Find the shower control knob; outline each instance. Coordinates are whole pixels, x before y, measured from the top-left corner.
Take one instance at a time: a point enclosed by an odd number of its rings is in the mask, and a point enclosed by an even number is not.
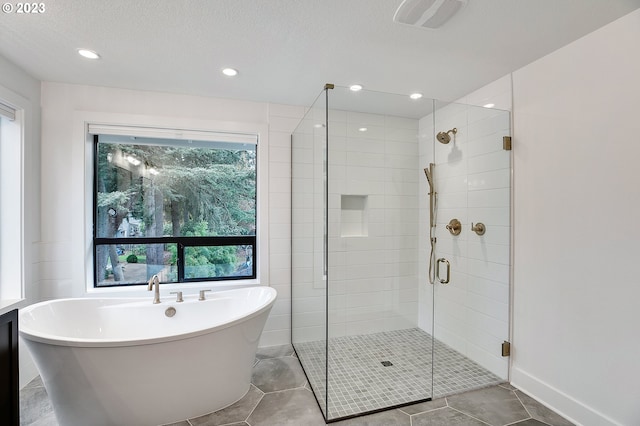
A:
[[[471,223],[471,230],[475,232],[476,234],[480,236],[485,234],[486,230],[486,228],[484,224],[479,222],[474,225],[475,224]]]
[[[450,233],[455,236],[459,235],[461,233],[462,227],[461,223],[457,218],[456,220],[455,218],[450,221],[448,225],[446,225],[446,229],[449,230]]]

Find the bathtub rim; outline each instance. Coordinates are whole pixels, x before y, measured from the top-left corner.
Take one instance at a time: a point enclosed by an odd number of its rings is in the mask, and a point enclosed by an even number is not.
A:
[[[18,320],[19,336],[28,341],[57,346],[85,348],[107,348],[128,347],[157,344],[188,339],[216,332],[231,327],[255,317],[261,315],[266,311],[271,309],[277,297],[277,292],[274,288],[267,286],[257,286],[216,292],[216,294],[247,291],[252,288],[266,289],[270,294],[268,300],[249,311],[244,315],[227,322],[185,333],[166,335],[158,337],[125,339],[121,340],[105,339],[72,338],[67,336],[54,335],[40,332],[29,327],[25,330],[20,319]],[[132,297],[83,297],[81,298],[62,298],[39,302],[20,309],[19,317],[33,310],[55,302],[90,300],[125,301],[134,303],[147,301],[148,298]],[[176,302],[161,302],[161,306],[176,306]],[[198,300],[193,303],[200,303]]]

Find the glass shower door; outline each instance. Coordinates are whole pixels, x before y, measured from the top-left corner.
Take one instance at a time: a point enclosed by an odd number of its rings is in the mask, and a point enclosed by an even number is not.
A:
[[[292,256],[291,261],[292,343],[321,409],[326,418],[327,396],[327,259],[326,158],[327,154],[326,93],[322,92],[292,134],[291,141],[291,157],[292,161],[291,174],[291,234]]]
[[[420,136],[420,120],[433,120],[434,101],[430,99],[414,100],[410,96],[367,91],[354,92],[345,87],[326,87],[292,134],[292,342],[310,385],[326,420],[334,420],[430,399],[432,395],[432,366],[433,326],[431,305],[433,288],[424,279],[424,262],[428,231],[423,222],[426,185],[420,164],[424,156],[434,157],[432,136]]]
[[[511,151],[503,149],[503,136],[510,136],[510,113],[505,111],[467,105],[438,103],[436,107],[434,124],[436,176],[438,199],[436,237],[438,276],[434,285],[434,398],[508,381],[508,358],[502,356],[503,343],[509,340],[510,209]]]
[[[419,120],[433,111],[433,101],[429,99],[413,100],[409,96],[363,90],[356,92],[337,86],[328,93],[328,136],[327,173],[328,183],[328,259],[327,416],[329,420],[361,414],[429,399],[432,395],[432,356],[431,321],[420,321],[421,315],[432,315],[420,311],[420,293],[433,290],[419,276],[425,235],[421,233],[420,206],[424,177],[419,162],[420,149]]]

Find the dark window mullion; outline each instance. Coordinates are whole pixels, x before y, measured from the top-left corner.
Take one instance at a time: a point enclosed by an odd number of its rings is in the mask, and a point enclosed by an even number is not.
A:
[[[178,282],[183,282],[185,281],[184,276],[185,265],[184,258],[184,251],[185,245],[181,243],[177,243],[177,258]]]
[[[177,248],[177,258],[176,262],[177,270],[177,283],[201,281],[201,278],[189,279],[185,278],[185,257],[184,252],[186,247],[219,246],[248,245],[253,247],[252,275],[249,277],[245,276],[216,278],[209,278],[213,280],[231,280],[253,278],[257,278],[257,269],[256,236],[250,236],[198,237],[151,237],[121,238],[95,238],[94,253],[98,245],[137,244],[176,244]]]
[[[252,236],[231,236],[199,237],[137,237],[133,238],[129,237],[115,237],[111,238],[103,237],[95,237],[95,243],[99,245],[124,244],[183,244],[186,246],[204,246],[209,245],[222,246],[246,244],[255,245],[256,237]]]
[[[94,135],[93,138],[93,206],[92,210],[93,236],[94,241],[92,249],[93,249],[93,273],[94,287],[97,287],[100,280],[98,276],[97,251],[97,247],[98,245],[96,241],[98,224],[97,226],[98,209],[96,200],[98,195],[98,135]]]

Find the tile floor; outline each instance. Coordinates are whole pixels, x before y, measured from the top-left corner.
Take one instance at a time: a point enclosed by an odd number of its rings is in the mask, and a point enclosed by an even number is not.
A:
[[[259,349],[250,389],[245,397],[231,406],[210,414],[176,423],[170,426],[323,426],[325,422],[300,365],[290,345]],[[565,426],[573,424],[506,383],[482,389],[436,399],[431,401],[332,423],[337,426],[436,426],[455,425],[502,426],[506,425],[529,426]],[[41,381],[37,378],[21,391],[21,426],[58,426],[52,408]]]
[[[371,334],[333,338],[329,340],[328,354],[329,364],[329,389],[327,402],[326,367],[327,348],[324,340],[294,344],[298,356],[313,390],[317,395],[321,410],[326,413],[325,406],[328,402],[328,418],[333,419],[345,417],[430,398],[437,398],[500,383],[504,381],[492,373],[438,340],[433,341],[431,335],[418,328],[412,328]],[[431,348],[433,344],[434,351],[432,360]],[[433,395],[430,391],[433,379]],[[391,365],[382,364],[388,361]],[[432,363],[435,367],[432,373]]]

